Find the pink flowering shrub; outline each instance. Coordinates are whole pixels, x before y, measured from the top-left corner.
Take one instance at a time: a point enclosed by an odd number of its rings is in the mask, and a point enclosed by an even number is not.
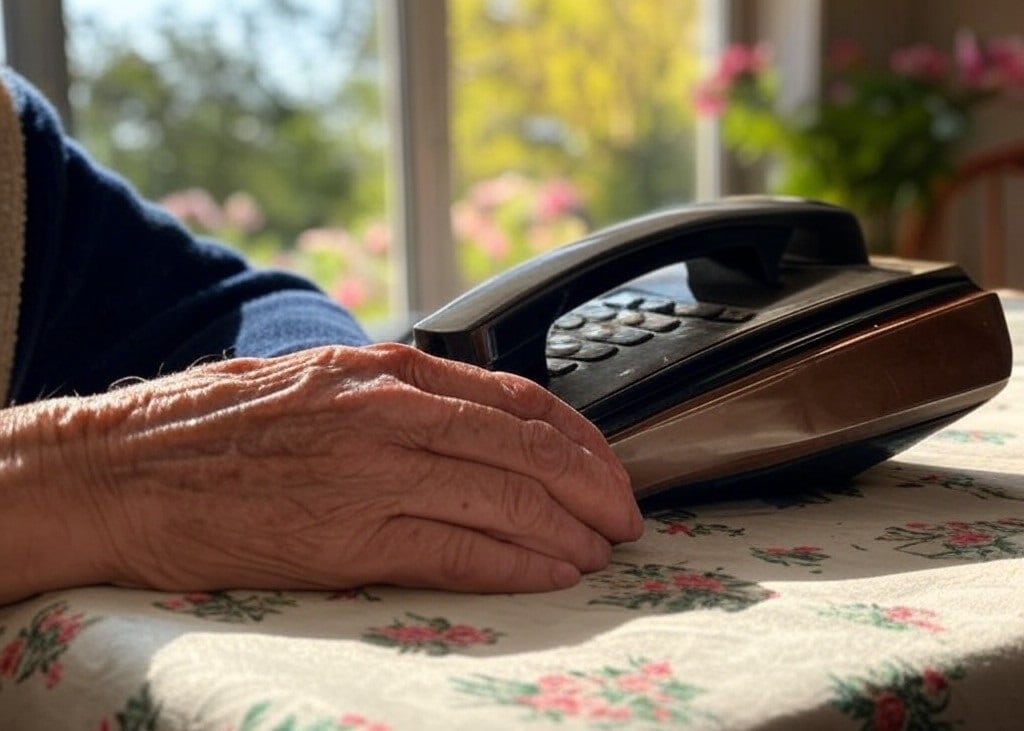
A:
[[[885,65],[870,64],[857,44],[846,40],[832,45],[826,62],[820,94],[814,99],[785,110],[778,105],[779,81],[768,46],[732,46],[725,51],[715,68],[697,87],[693,100],[697,114],[721,119],[723,139],[745,163],[765,159],[774,163],[771,186],[775,191],[825,200],[846,206],[868,218],[926,204],[936,182],[951,171],[959,146],[971,133],[973,116],[979,106],[1000,96],[1024,92],[1024,40],[1015,36],[982,41],[966,30],[957,35],[951,53],[924,43],[894,50]]]
[[[394,275],[391,228],[382,220],[374,220],[357,227],[325,226],[308,228],[289,241],[273,230],[258,202],[248,192],[235,192],[220,202],[200,187],[170,193],[157,202],[192,231],[222,241],[241,251],[255,264],[294,271],[313,280],[334,299],[367,322],[387,315],[390,304],[390,288]],[[582,238],[588,229],[581,192],[569,180],[558,177],[540,180],[511,172],[475,183],[451,208],[453,234],[465,284],[473,284],[541,252]]]

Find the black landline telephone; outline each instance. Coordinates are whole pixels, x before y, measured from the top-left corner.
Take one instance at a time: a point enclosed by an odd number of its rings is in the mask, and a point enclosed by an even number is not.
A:
[[[996,294],[980,290],[955,264],[868,258],[857,219],[841,208],[798,199],[741,197],[667,210],[636,218],[535,258],[481,284],[414,326],[415,346],[436,355],[521,374],[539,382],[591,419],[604,433],[631,476],[638,500],[751,490],[803,477],[847,478],[905,448],[997,394],[1009,377],[1012,357],[1006,326]]]

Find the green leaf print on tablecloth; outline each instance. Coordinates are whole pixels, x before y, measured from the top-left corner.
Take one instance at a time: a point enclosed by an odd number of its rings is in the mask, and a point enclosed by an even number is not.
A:
[[[910,607],[900,605],[890,606],[862,603],[851,603],[824,608],[817,611],[820,616],[842,619],[856,623],[870,625],[884,630],[899,631],[917,630],[935,634],[944,632],[945,628],[937,622],[938,616],[933,610]]]
[[[324,717],[304,721],[291,714],[283,718],[269,716],[273,705],[269,702],[262,702],[251,707],[245,715],[237,731],[390,731],[390,726],[366,718],[359,714],[346,713],[336,718]]]
[[[895,467],[892,474],[899,480],[896,487],[907,488],[921,488],[933,486],[937,486],[954,491],[961,492],[983,500],[992,499],[1001,499],[1017,501],[1024,501],[1024,491],[1015,494],[1002,487],[979,482],[975,476],[969,474],[937,472],[933,471],[907,471],[901,467]]]
[[[713,571],[696,571],[689,569],[682,563],[670,565],[613,563],[608,569],[585,577],[589,586],[609,592],[589,601],[590,604],[605,604],[635,610],[648,608],[667,613],[689,611],[699,609],[721,609],[727,611],[738,611],[776,596],[775,592],[767,589],[754,582],[738,578],[717,569]]]
[[[971,430],[951,430],[941,431],[934,436],[936,440],[948,441],[963,444],[987,444],[1001,446],[1005,446],[1016,437],[1015,433],[999,431]]]
[[[670,535],[681,535],[689,537],[704,537],[714,535],[722,535],[730,537],[741,537],[745,531],[743,527],[738,528],[718,523],[706,523],[695,521],[697,514],[682,510],[672,510],[658,513],[652,515],[648,518],[658,524],[656,531],[661,534]]]
[[[70,614],[67,602],[59,601],[47,605],[36,613],[28,626],[21,628],[15,637],[6,643],[0,650],[0,691],[3,691],[2,679],[9,679],[20,684],[37,674],[45,678],[46,688],[54,688],[61,680],[63,669],[60,658],[69,648],[73,640],[88,626],[99,621],[98,617],[86,618],[84,613]]]
[[[833,706],[854,720],[862,722],[859,728],[865,731],[901,731],[905,729],[915,729],[941,731],[963,725],[962,721],[942,719],[951,699],[952,692],[951,681],[962,679],[967,673],[960,667],[945,671],[929,667],[919,670],[906,665],[898,666],[892,663],[887,663],[867,677],[849,676],[842,678],[833,676]]]
[[[145,683],[138,692],[127,700],[123,709],[115,714],[112,719],[103,719],[98,726],[96,731],[152,731],[156,729],[160,714],[160,706],[155,701],[150,692],[149,684]]]
[[[594,729],[617,729],[662,727],[675,728],[687,725],[695,720],[713,720],[710,715],[694,709],[694,702],[704,690],[675,678],[674,670],[668,662],[634,659],[624,667],[605,666],[597,669],[547,674],[533,680],[519,680],[479,674],[466,678],[452,678],[456,691],[495,705],[516,707],[529,711],[525,721],[582,721]]]
[[[278,592],[267,594],[253,594],[243,597],[238,597],[228,591],[208,592],[194,592],[152,603],[158,608],[181,614],[187,614],[198,618],[230,623],[262,622],[268,614],[279,614],[281,607],[297,607],[297,599]]]
[[[808,545],[800,545],[789,548],[774,546],[765,548],[751,547],[750,551],[753,556],[767,562],[789,567],[793,566],[807,568],[813,573],[817,574],[822,573],[822,563],[831,557],[827,554],[823,553],[821,547]]]

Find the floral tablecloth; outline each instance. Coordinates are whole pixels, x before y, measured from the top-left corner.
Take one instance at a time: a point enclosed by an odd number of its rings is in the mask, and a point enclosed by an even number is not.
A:
[[[897,458],[869,471],[851,484],[807,484],[801,491],[764,501],[719,503],[651,515],[642,541],[616,549],[613,565],[570,590],[542,595],[478,596],[377,587],[334,593],[230,591],[211,594],[172,594],[101,587],[59,592],[0,609],[0,729],[327,731],[338,729],[802,729],[865,729],[1024,728],[1024,421],[1024,303],[1008,297],[1007,314],[1015,340],[1015,376],[997,399]]]

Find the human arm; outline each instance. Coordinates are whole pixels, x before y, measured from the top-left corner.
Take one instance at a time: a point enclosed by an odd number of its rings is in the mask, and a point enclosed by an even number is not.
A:
[[[56,399],[0,412],[5,450],[0,467],[0,489],[8,501],[0,552],[0,603],[52,588],[105,582],[165,589],[268,588],[321,588],[383,583],[481,591],[530,591],[560,588],[608,562],[610,543],[637,539],[643,527],[624,472],[595,428],[549,393],[527,380],[436,359],[402,345],[359,348],[328,347],[277,358],[227,360],[85,398]]]

